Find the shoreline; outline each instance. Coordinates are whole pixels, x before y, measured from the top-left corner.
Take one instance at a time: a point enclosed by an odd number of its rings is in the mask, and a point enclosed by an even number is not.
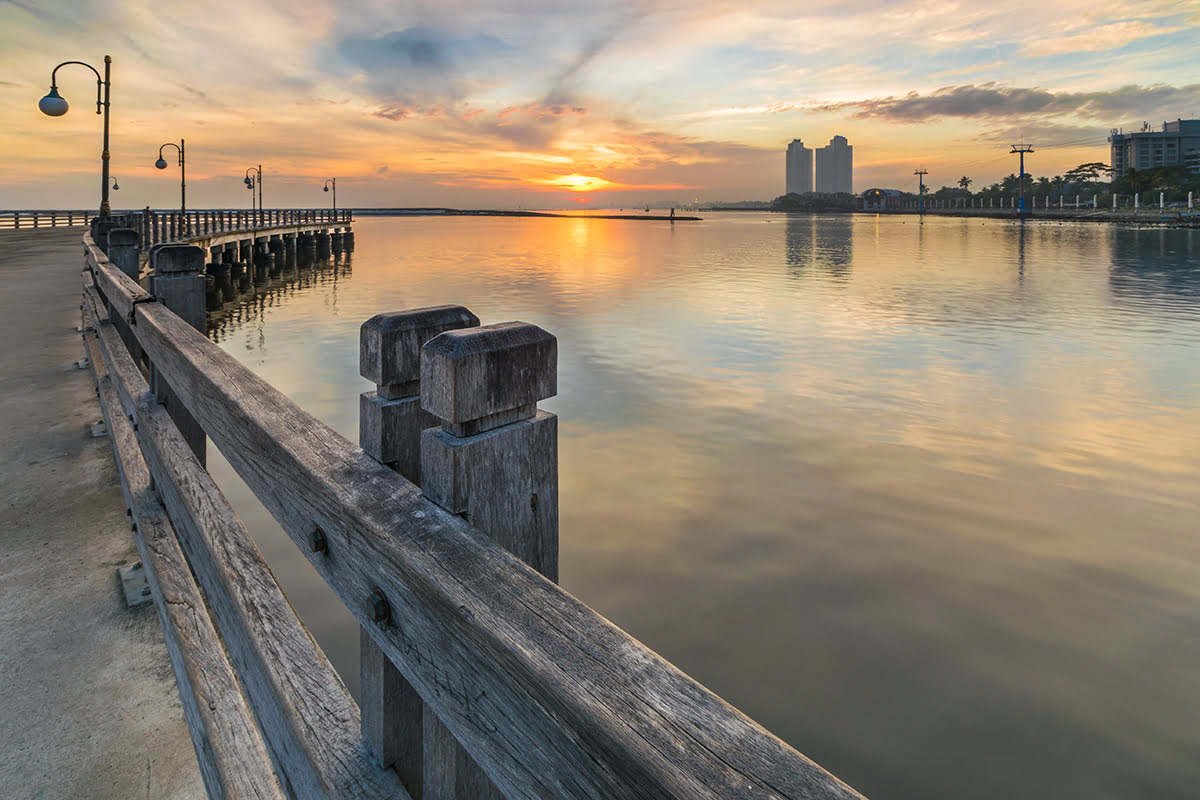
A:
[[[569,214],[541,211],[478,209],[470,210],[436,207],[427,208],[351,208],[351,213],[356,216],[491,216],[559,218],[564,219],[601,219],[671,221],[701,221],[703,217],[678,215],[674,216],[655,214]]]
[[[1060,221],[1102,222],[1190,228],[1200,227],[1200,212],[1177,211],[1173,214],[1168,211],[1150,210],[1134,210],[1102,211],[1078,209],[1040,209],[1018,213],[1010,209],[960,209],[927,209],[923,215],[933,216],[1040,221]],[[920,216],[920,211],[904,209],[900,210],[849,212],[854,213],[875,213]]]
[[[1036,209],[1019,214],[1011,209],[981,208],[953,209],[925,209],[924,216],[957,217],[1004,220],[1100,222],[1143,225],[1158,227],[1200,228],[1200,212],[1145,210],[1098,211],[1089,209]],[[691,215],[633,214],[570,214],[542,211],[484,209],[469,210],[438,207],[421,208],[384,208],[350,209],[356,217],[457,216],[534,217],[569,219],[604,219],[654,221],[703,221],[703,217]],[[769,209],[728,209],[706,208],[701,211],[743,213],[747,211],[764,212],[775,214],[834,215],[860,214],[922,216],[917,210],[905,209],[799,212],[773,211]]]

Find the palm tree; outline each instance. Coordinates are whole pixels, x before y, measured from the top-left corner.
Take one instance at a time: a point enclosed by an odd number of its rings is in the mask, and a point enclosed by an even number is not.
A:
[[[969,187],[972,182],[972,179],[966,176],[963,176],[958,180],[958,184],[961,189],[969,193]]]

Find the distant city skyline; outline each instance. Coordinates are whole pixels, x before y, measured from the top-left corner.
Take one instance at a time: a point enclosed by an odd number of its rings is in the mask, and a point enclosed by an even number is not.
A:
[[[242,180],[245,167],[262,163],[267,206],[323,205],[322,180],[336,175],[341,206],[432,205],[491,207],[631,206],[642,203],[770,199],[780,194],[779,149],[803,130],[815,142],[837,133],[855,144],[855,184],[913,189],[915,167],[926,167],[930,186],[953,185],[965,174],[981,187],[1016,171],[1008,150],[1012,140],[1035,145],[1026,169],[1053,177],[1080,163],[1109,160],[1108,131],[1200,116],[1200,81],[1195,72],[1200,2],[1053,0],[996,5],[868,0],[797,5],[781,0],[650,0],[569,6],[537,0],[506,3],[361,0],[266,0],[260,3],[169,0],[7,0],[0,13],[0,207],[91,207],[97,203],[100,133],[93,74],[77,65],[60,70],[57,84],[72,108],[64,117],[46,118],[36,110],[56,63],[76,59],[100,66],[106,53],[113,55],[111,172],[121,180],[115,206],[173,206],[179,185],[153,166],[160,143],[187,138],[189,206],[250,206]]]
[[[853,148],[844,136],[834,135],[827,145],[815,149],[806,147],[801,139],[793,139],[787,148],[785,158],[785,194],[822,193],[853,193]]]
[[[814,184],[813,163],[813,152],[811,148],[805,147],[801,139],[795,139],[787,146],[785,162],[785,193],[801,194],[813,191]]]
[[[834,135],[826,146],[816,149],[814,155],[815,191],[822,193],[853,193],[853,148],[844,136]]]

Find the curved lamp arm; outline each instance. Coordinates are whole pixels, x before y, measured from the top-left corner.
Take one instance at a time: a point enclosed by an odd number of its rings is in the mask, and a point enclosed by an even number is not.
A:
[[[159,161],[164,161],[163,154],[163,149],[167,146],[172,146],[178,151],[179,163],[182,166],[184,162],[184,152],[181,146],[173,142],[168,142],[160,146],[159,155]]]
[[[84,66],[91,70],[96,76],[97,80],[97,108],[96,113],[101,115],[103,106],[102,93],[102,89],[104,85],[104,80],[97,69],[88,63],[80,61],[65,61],[56,66],[52,71],[51,89],[47,97],[61,99],[57,92],[56,75],[58,69],[64,66],[73,64]]]

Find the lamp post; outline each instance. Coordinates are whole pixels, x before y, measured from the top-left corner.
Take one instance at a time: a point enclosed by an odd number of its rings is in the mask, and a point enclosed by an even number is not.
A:
[[[332,184],[332,209],[336,220],[337,203],[336,205],[336,178],[326,179],[323,188],[325,192],[330,192],[330,187]]]
[[[186,213],[186,191],[185,168],[185,140],[181,138],[180,143],[169,142],[160,145],[159,156],[154,166],[159,169],[166,169],[167,163],[163,156],[163,149],[168,146],[176,147],[178,154],[178,162],[181,169],[181,212],[184,222],[185,230],[190,227]]]
[[[76,64],[90,68],[97,78],[97,114],[103,116],[102,171],[102,191],[100,209],[100,217],[106,220],[111,218],[109,199],[109,120],[111,56],[105,54],[103,78],[95,68],[85,62],[77,61],[62,62],[52,71],[50,92],[39,101],[39,110],[50,116],[61,116],[66,113],[69,107],[67,101],[57,92],[56,75],[58,69],[69,64]]]
[[[248,188],[252,193],[252,209],[254,198],[253,192],[257,181],[258,193],[258,215],[261,216],[263,208],[262,203],[262,168],[259,164],[257,167],[253,167],[247,168],[245,175],[244,182]],[[251,173],[256,173],[256,178],[251,178]],[[255,221],[257,228],[258,220],[257,215]]]

